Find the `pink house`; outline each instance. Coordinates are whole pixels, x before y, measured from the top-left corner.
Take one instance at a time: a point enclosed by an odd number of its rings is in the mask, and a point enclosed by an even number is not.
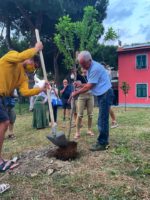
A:
[[[122,83],[122,82],[126,82],[129,84],[130,88],[129,92],[127,96],[127,101],[126,101],[128,106],[139,106],[144,107],[142,106],[149,107],[150,105],[150,44],[143,44],[139,45],[122,47],[118,47],[118,62],[119,82],[119,105],[124,105],[125,100],[124,95],[120,87]]]

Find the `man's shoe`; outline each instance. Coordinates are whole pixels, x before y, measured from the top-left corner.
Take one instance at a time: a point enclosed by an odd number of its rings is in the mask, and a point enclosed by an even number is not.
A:
[[[90,151],[103,151],[108,149],[109,147],[109,145],[104,145],[97,143],[95,144],[93,144],[90,149]]]

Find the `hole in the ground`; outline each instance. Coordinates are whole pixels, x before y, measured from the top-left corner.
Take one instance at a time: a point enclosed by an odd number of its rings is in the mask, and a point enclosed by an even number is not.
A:
[[[64,161],[68,160],[72,160],[77,158],[78,154],[77,149],[77,142],[71,141],[70,141],[66,147],[59,147],[54,149],[50,149],[48,153],[47,154],[47,155],[49,158],[54,157],[60,160],[64,160]]]

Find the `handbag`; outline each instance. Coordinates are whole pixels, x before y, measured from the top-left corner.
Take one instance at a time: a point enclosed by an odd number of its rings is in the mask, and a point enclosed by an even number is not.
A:
[[[58,99],[52,99],[52,105],[55,106],[62,106],[63,104],[61,99],[57,98]]]

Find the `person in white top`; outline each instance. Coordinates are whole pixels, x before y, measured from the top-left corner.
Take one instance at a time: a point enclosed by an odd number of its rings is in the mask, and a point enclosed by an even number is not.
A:
[[[34,76],[34,80],[35,84],[34,84],[33,88],[43,87],[44,83],[45,85],[45,80],[40,80],[36,74]],[[33,111],[34,104],[35,96],[31,96],[29,99],[30,104],[29,107],[29,111]]]
[[[54,81],[51,81],[50,84],[51,86],[50,93],[52,105],[54,117],[54,122],[56,126],[57,124],[57,115],[58,105],[55,103],[59,97],[58,92],[58,90]]]

